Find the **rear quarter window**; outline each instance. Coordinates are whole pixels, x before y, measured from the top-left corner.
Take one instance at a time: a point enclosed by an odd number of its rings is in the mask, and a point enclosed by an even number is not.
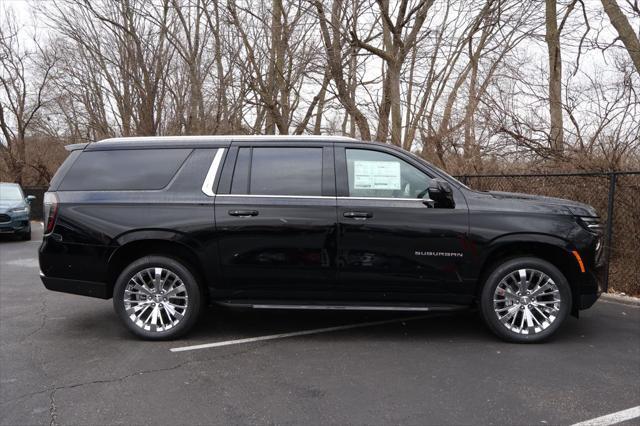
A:
[[[50,182],[49,190],[53,191],[57,190],[61,182],[69,169],[75,161],[80,154],[82,150],[73,150],[68,156],[62,164],[58,169],[52,178]]]
[[[108,190],[157,190],[166,187],[191,152],[191,149],[141,149],[131,150],[83,151],[66,174],[61,182],[59,190],[77,191]]]

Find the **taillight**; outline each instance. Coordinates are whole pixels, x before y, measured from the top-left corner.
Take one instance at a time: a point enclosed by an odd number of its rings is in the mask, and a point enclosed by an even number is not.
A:
[[[55,193],[51,192],[47,192],[44,194],[43,211],[43,217],[45,221],[45,234],[51,233],[53,230],[58,211],[58,199]]]

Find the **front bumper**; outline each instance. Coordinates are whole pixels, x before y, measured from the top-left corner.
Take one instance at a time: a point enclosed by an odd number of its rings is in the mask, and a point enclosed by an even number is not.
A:
[[[579,283],[579,303],[578,308],[582,310],[590,308],[598,299],[602,293],[607,291],[606,284],[606,267],[602,265],[583,274]]]
[[[24,231],[29,228],[29,218],[28,214],[14,215],[16,216],[9,215],[9,221],[4,221],[0,222],[0,234],[7,233],[16,233]]]

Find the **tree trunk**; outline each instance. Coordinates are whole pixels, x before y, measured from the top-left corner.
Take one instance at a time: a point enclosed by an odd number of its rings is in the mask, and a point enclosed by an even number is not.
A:
[[[478,64],[476,59],[472,54],[471,59],[471,72],[469,86],[469,98],[465,114],[464,127],[464,145],[463,158],[466,160],[470,160],[477,152],[475,133],[475,112],[477,105],[477,86]]]
[[[359,110],[354,98],[352,97],[344,80],[341,45],[340,44],[340,24],[342,4],[342,0],[335,0],[332,7],[331,22],[332,31],[329,33],[329,23],[326,19],[321,1],[315,1],[316,7],[320,21],[321,34],[327,55],[332,77],[335,82],[339,101],[345,107],[346,113],[352,116],[363,140],[370,140],[371,136],[370,129],[366,118],[363,113]]]
[[[402,124],[400,98],[400,78],[401,66],[399,62],[395,62],[390,65],[388,69],[390,84],[391,121],[391,143],[396,146],[402,146],[401,139]]]
[[[556,4],[556,0],[546,0],[546,33],[545,38],[548,49],[549,71],[549,99],[550,121],[550,148],[557,154],[562,154],[563,150],[563,127],[562,104],[562,69],[560,43],[560,34],[558,30]]]
[[[629,22],[627,18],[623,13],[615,0],[602,0],[603,7],[611,22],[630,55],[636,69],[640,74],[640,42]]]
[[[318,98],[317,108],[314,126],[313,134],[320,135],[321,133],[322,120],[326,95],[326,90],[331,78],[331,73],[328,67],[325,71],[325,73],[322,85],[322,89],[319,94],[319,100]]]
[[[275,104],[275,108],[279,108],[279,114],[277,123],[280,134],[288,134],[289,105],[289,95],[286,82],[284,77],[285,67],[285,41],[283,38],[283,9],[282,0],[273,0],[273,5],[272,38],[274,53],[274,65],[275,87],[273,98]]]
[[[379,142],[386,142],[389,126],[389,116],[391,108],[391,93],[390,95],[391,88],[390,73],[388,69],[384,77],[382,89],[381,102],[378,115],[378,125],[375,140]]]

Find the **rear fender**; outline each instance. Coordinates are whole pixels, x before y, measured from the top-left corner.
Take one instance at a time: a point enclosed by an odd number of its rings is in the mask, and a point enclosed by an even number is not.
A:
[[[123,258],[129,260],[150,254],[158,254],[173,255],[182,259],[190,265],[196,274],[200,276],[203,285],[206,286],[210,283],[215,282],[218,264],[210,260],[217,259],[217,253],[212,251],[215,244],[210,247],[205,247],[202,243],[187,235],[176,231],[157,229],[146,229],[129,232],[118,236],[115,240],[116,249],[111,254],[109,258],[110,271],[112,271],[111,277],[112,281],[119,270],[123,265]],[[139,254],[134,253],[139,249]]]

